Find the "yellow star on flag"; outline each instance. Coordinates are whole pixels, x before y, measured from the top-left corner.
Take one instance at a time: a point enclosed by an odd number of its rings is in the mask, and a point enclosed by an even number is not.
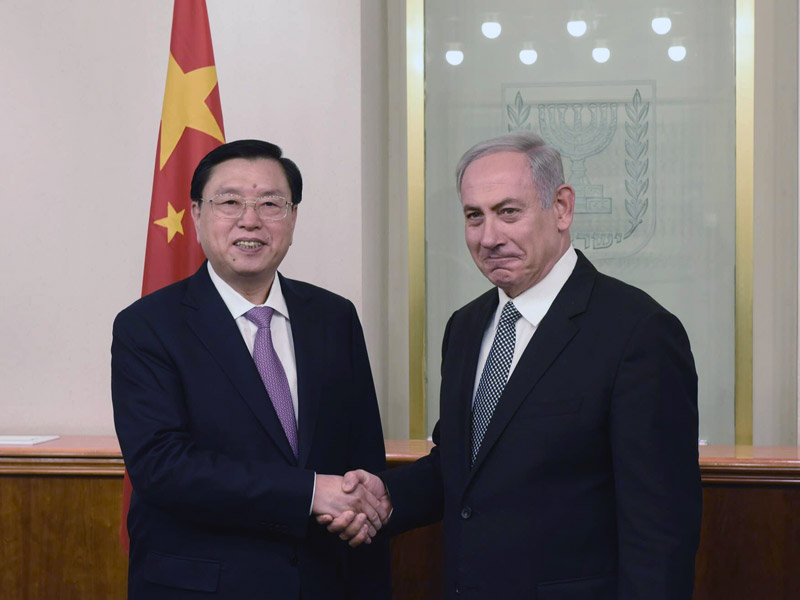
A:
[[[168,214],[166,217],[154,221],[154,224],[163,227],[167,229],[167,240],[169,244],[177,232],[184,236],[182,224],[182,219],[186,210],[184,209],[177,213],[172,205],[172,204],[168,202],[167,204]]]
[[[224,137],[217,121],[205,101],[218,82],[215,66],[204,67],[185,73],[170,52],[166,86],[161,123],[160,154],[160,169],[163,169],[178,143],[184,131],[188,127],[203,132],[224,144]]]

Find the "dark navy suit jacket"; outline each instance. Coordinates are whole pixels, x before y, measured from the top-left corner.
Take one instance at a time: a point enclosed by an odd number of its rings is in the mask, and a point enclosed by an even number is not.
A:
[[[624,600],[691,600],[695,557],[699,539],[701,500],[697,439],[697,379],[689,342],[679,321],[643,292],[599,273],[580,252],[578,263],[536,331],[509,380],[490,423],[474,466],[469,465],[472,394],[482,336],[498,304],[497,290],[490,291],[454,313],[444,332],[440,420],[434,432],[435,450],[415,464],[383,473],[394,507],[389,527],[396,532],[444,518],[445,597],[455,599]]]
[[[134,489],[128,521],[130,537],[129,598],[136,600],[212,598],[239,600],[260,598],[298,600],[389,597],[388,548],[384,540],[354,551],[309,518],[314,474],[341,474],[356,467],[375,471],[385,466],[385,452],[375,393],[361,326],[352,303],[315,286],[281,277],[281,285],[289,312],[297,366],[299,407],[299,456],[296,460],[238,328],[203,265],[194,276],[144,297],[120,313],[115,320],[112,347],[112,393],[117,434]]]

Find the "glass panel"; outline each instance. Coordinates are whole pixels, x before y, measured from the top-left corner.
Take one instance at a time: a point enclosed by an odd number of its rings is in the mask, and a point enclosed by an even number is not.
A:
[[[426,271],[428,433],[438,419],[439,345],[449,314],[490,287],[471,261],[463,239],[463,222],[452,173],[461,154],[475,142],[515,129],[533,129],[563,152],[566,176],[577,191],[576,215],[572,228],[573,242],[601,271],[644,289],[680,318],[689,333],[700,377],[701,438],[716,444],[734,443],[735,75],[734,46],[735,3],[731,0],[659,2],[635,1],[563,3],[510,0],[475,1],[441,0],[426,2]]]

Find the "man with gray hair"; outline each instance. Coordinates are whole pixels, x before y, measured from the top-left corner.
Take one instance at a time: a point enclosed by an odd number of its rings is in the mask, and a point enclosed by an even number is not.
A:
[[[388,530],[399,532],[444,519],[445,598],[489,598],[690,600],[701,517],[701,490],[698,464],[697,377],[687,335],[679,320],[642,291],[599,273],[569,241],[575,193],[564,180],[560,154],[533,133],[513,133],[478,144],[465,154],[457,168],[457,183],[463,211],[467,246],[478,268],[495,287],[452,314],[444,333],[439,417],[431,453],[414,464],[382,473],[380,479],[361,470],[345,476],[345,487],[361,481],[379,498],[389,494],[393,508]],[[346,537],[357,533],[344,517],[329,523],[329,529]]]

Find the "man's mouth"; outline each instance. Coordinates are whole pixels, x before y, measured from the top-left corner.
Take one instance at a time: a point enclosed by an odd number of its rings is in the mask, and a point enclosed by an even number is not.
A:
[[[255,249],[259,248],[264,245],[263,242],[258,241],[254,240],[238,240],[234,245],[240,248],[245,249]]]
[[[496,263],[502,263],[506,261],[512,260],[516,257],[512,256],[488,256],[484,258],[484,261]]]

